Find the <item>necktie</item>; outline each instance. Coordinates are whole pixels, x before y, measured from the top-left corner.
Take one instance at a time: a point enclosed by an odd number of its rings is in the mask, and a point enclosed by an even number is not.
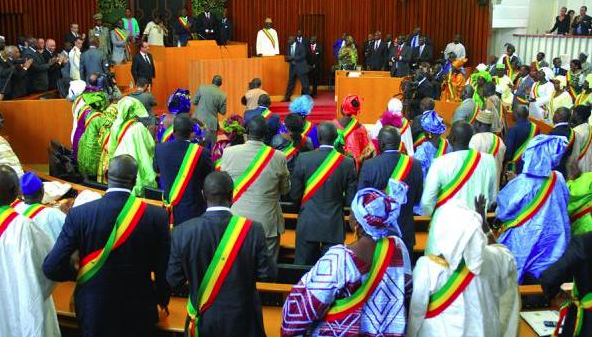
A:
[[[210,14],[208,13],[206,13],[206,17],[209,21],[210,17]]]
[[[419,55],[421,56],[423,52],[424,46],[422,46],[424,45],[420,46],[420,51]]]
[[[291,56],[294,56],[295,52],[295,47],[294,43],[291,47]]]
[[[375,50],[379,49],[378,48],[379,43],[377,40],[375,43]]]
[[[148,57],[146,53],[144,56],[145,61],[149,64],[150,64],[149,58]]]
[[[314,43],[312,46],[311,44],[311,52],[313,52],[314,54],[315,47]]]

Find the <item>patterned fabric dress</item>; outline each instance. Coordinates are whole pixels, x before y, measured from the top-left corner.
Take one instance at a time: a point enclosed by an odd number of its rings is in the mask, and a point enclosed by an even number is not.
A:
[[[355,129],[345,140],[344,150],[346,154],[351,156],[355,161],[358,172],[361,166],[362,162],[366,159],[373,157],[375,153],[375,149],[373,143],[371,142],[366,129],[360,122]],[[336,118],[333,122],[338,130],[343,130],[344,128]]]

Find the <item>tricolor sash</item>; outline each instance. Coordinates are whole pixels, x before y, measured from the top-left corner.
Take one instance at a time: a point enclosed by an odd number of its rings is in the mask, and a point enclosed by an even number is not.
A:
[[[382,280],[392,258],[396,245],[393,238],[386,237],[377,241],[372,263],[368,276],[361,284],[359,288],[350,296],[346,298],[336,300],[330,308],[325,317],[325,320],[330,322],[340,320],[346,317],[365,305],[369,298]]]
[[[215,161],[214,165],[215,171],[221,171],[221,158],[219,158]]]
[[[307,121],[305,121],[302,134],[302,137],[306,139],[308,137],[312,130],[313,125],[311,122]]]
[[[437,200],[436,207],[440,207],[441,206],[453,198],[462,188],[470,178],[474,172],[481,159],[481,154],[474,150],[469,150],[467,156],[464,161],[459,171],[453,179],[447,184],[440,189]]]
[[[181,200],[196,167],[204,147],[198,146],[200,145],[190,143],[174,181],[168,195],[168,200],[165,200],[165,205],[167,208],[171,208],[177,205]]]
[[[566,150],[566,152],[573,148],[573,146],[575,142],[575,133],[572,128],[569,128],[569,134],[567,138],[568,138],[568,146]]]
[[[533,97],[535,100],[540,98],[540,96],[538,92],[539,86],[540,86],[540,82],[536,82],[532,87]]]
[[[131,55],[131,48],[127,40],[128,35],[127,32],[119,28],[116,28],[112,31],[114,31],[118,38],[126,43],[125,47],[129,54]]]
[[[462,293],[474,278],[474,274],[469,269],[466,265],[464,260],[462,260],[457,268],[446,282],[440,289],[430,296],[428,307],[425,317],[430,318],[436,317],[452,304]]]
[[[507,70],[508,75],[512,80],[514,77],[514,70],[510,61],[510,56],[508,55],[507,54],[504,60],[505,65]]]
[[[575,90],[571,85],[571,84],[573,77],[571,70],[567,72],[566,76],[568,92],[572,98],[572,100],[575,100],[577,96],[577,92]]]
[[[480,109],[479,104],[478,105],[475,101],[475,108],[474,108],[471,116],[469,120],[469,124],[473,124],[475,121]]]
[[[592,208],[592,201],[588,203],[583,205],[579,208],[574,210],[570,215],[570,219],[572,224],[574,223],[586,215],[591,214]]]
[[[189,22],[188,23],[188,18],[182,17],[178,17],[178,21],[181,25],[182,27],[188,31],[190,31]]]
[[[536,71],[539,71],[541,67],[540,66],[540,62],[534,62],[535,67]]]
[[[575,99],[574,107],[576,107],[585,103],[588,99],[592,93],[585,94],[587,93],[584,91],[581,92]]]
[[[12,203],[11,202],[10,207],[14,208],[18,205],[22,203],[23,203],[23,201],[19,199],[17,199]]]
[[[72,107],[72,111],[73,115],[77,115],[76,112],[77,112],[76,109],[78,105],[83,98],[83,95],[81,94],[77,96],[77,97],[74,101]]]
[[[350,121],[347,126],[343,129],[343,134],[344,140],[348,140],[346,139],[351,135],[358,125],[358,121],[354,118],[352,117]]]
[[[237,216],[232,216],[210,263],[207,268],[196,295],[196,306],[189,295],[187,306],[187,311],[190,318],[189,329],[189,336],[198,336],[199,322],[200,317],[213,303],[231,268],[249,230],[252,224],[251,220]]]
[[[38,203],[36,204],[31,205],[21,214],[24,216],[32,220],[42,211],[47,207],[43,205]]]
[[[273,37],[270,32],[266,28],[262,29],[262,30],[271,43],[273,48],[275,48],[276,44],[276,43]]]
[[[525,223],[531,219],[542,208],[549,198],[557,181],[557,175],[555,171],[553,171],[550,177],[546,178],[534,197],[513,219],[510,219],[503,222],[501,231],[504,232],[510,229],[522,226]]]
[[[493,136],[493,140],[488,152],[490,154],[494,157],[496,157],[499,152],[499,151],[501,144],[501,138],[494,134],[492,134]]]
[[[414,140],[414,144],[413,144],[415,149],[416,149],[427,140],[425,133],[421,132],[420,132],[416,140]]]
[[[410,125],[409,121],[407,119],[403,118],[402,126],[399,128],[398,129],[400,136],[404,136],[402,135],[409,129]]]
[[[18,215],[18,214],[12,207],[8,206],[4,206],[0,208],[0,239],[1,237],[4,232],[12,222]]]
[[[438,158],[446,154],[449,147],[449,144],[447,140],[445,139],[440,138],[440,141],[436,152],[434,158]]]
[[[554,332],[551,336],[555,337],[559,336],[559,331],[567,314],[569,309],[572,305],[576,307],[576,318],[573,337],[576,337],[580,335],[583,323],[584,310],[592,312],[592,293],[589,293],[582,297],[579,293],[575,280],[573,283],[572,298],[567,300],[560,308],[560,314],[559,319]]]
[[[106,150],[110,140],[110,133],[108,130],[107,133],[104,135],[103,140],[101,144],[101,148],[104,150]]]
[[[268,120],[269,119],[271,115],[271,111],[269,109],[265,109],[261,114],[262,117],[266,120]]]
[[[413,163],[413,158],[403,154],[401,154],[399,160],[392,173],[390,178],[399,181],[404,181],[408,175],[411,170]],[[388,195],[390,191],[387,182],[387,186],[386,191]]]
[[[91,121],[95,119],[100,116],[101,116],[101,113],[99,112],[90,112],[85,118],[85,127],[87,127],[90,125]]]
[[[90,106],[86,106],[80,111],[77,117],[77,123],[79,123],[84,120],[85,120],[88,115],[92,112],[92,108]]]
[[[337,151],[338,150],[333,149],[324,160],[320,165],[308,179],[305,186],[305,190],[302,199],[301,205],[304,205],[325,182],[328,178],[335,170],[344,159],[345,157]]]
[[[532,122],[528,122],[530,123],[530,129],[528,137],[526,139],[520,146],[516,151],[513,157],[511,162],[514,166],[514,170],[515,170],[515,166],[522,158],[522,156],[529,142],[539,133],[538,130],[538,126]]]
[[[116,138],[116,147],[114,148],[117,148],[121,142],[123,138],[126,134],[133,124],[135,124],[135,120],[131,119],[132,120],[129,120],[123,124],[121,126],[117,133]]]
[[[145,211],[147,204],[130,194],[127,200],[119,214],[116,220],[113,228],[104,247],[85,256],[80,262],[80,268],[78,272],[77,279],[77,284],[83,284],[91,279],[104,265],[111,252],[119,247],[126,242],[134,230]]]
[[[172,138],[173,134],[173,126],[171,125],[166,129],[162,135],[160,142],[162,143],[166,143],[167,142]]]
[[[592,126],[589,126],[588,135],[585,140],[581,148],[578,156],[578,160],[582,160],[585,156],[589,149],[592,142]]]
[[[247,189],[255,182],[272,158],[275,152],[273,148],[264,145],[261,148],[245,171],[236,181],[234,186],[233,197],[233,202],[237,202]]]

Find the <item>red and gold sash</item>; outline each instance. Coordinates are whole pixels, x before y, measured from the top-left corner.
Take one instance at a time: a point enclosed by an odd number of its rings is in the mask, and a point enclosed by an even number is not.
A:
[[[182,17],[178,17],[178,21],[181,25],[182,27],[188,31],[190,31],[189,22],[188,23],[188,18]]]
[[[358,121],[354,118],[352,117],[350,121],[347,126],[343,129],[343,134],[344,140],[348,140],[347,139],[354,131],[358,125]]]
[[[440,138],[440,140],[437,151],[436,152],[434,158],[438,158],[444,155],[448,152],[449,144],[447,140],[445,139]]]
[[[116,147],[114,148],[117,148],[126,134],[133,124],[135,124],[135,120],[131,119],[133,120],[128,120],[128,121],[121,125],[120,129],[118,131],[116,138]]]
[[[12,207],[8,206],[5,206],[0,208],[0,239],[1,237],[4,232],[12,222],[18,215],[18,214]]]
[[[180,202],[191,179],[200,157],[204,148],[196,144],[190,144],[186,152],[176,177],[168,194],[168,200],[165,200],[165,205],[167,208],[171,208],[175,206]]]
[[[427,140],[425,133],[421,132],[420,132],[416,140],[414,140],[414,144],[413,144],[415,149],[416,149]]]
[[[542,208],[549,198],[552,192],[557,180],[557,175],[555,171],[553,171],[550,177],[545,179],[543,183],[532,200],[512,219],[503,222],[501,231],[504,232],[510,229],[515,228],[521,226],[528,221]]]
[[[134,230],[145,211],[147,204],[132,195],[130,195],[119,214],[104,248],[100,249],[89,254],[81,259],[77,279],[77,284],[83,284],[92,278],[104,265],[111,252],[119,247],[126,242]]]
[[[187,306],[187,311],[190,318],[189,329],[189,336],[198,336],[199,322],[200,315],[204,313],[214,302],[242,246],[248,232],[252,224],[251,220],[237,216],[232,216],[210,263],[207,268],[196,295],[196,299],[197,307],[193,302],[189,295]]]
[[[410,172],[413,165],[413,158],[406,155],[401,154],[399,160],[392,173],[390,178],[399,181],[404,181]],[[387,187],[386,189],[388,195],[389,189],[387,182]]]
[[[266,120],[268,120],[272,114],[270,110],[269,109],[265,109],[261,114],[262,117]]]
[[[574,210],[570,215],[570,219],[572,224],[586,215],[591,214],[592,208],[592,202],[583,205],[579,208]]]
[[[161,138],[161,143],[165,143],[169,141],[172,138],[173,134],[173,126],[171,125],[165,130]]]
[[[88,115],[92,112],[92,108],[89,106],[85,106],[80,112],[78,116],[77,117],[77,123],[79,123],[84,120],[85,120]]]
[[[490,154],[494,157],[496,157],[499,152],[499,151],[501,144],[501,138],[494,134],[491,135],[493,135],[493,139],[492,144],[489,149],[488,152]]]
[[[377,241],[372,263],[368,276],[362,283],[358,289],[350,296],[346,298],[336,300],[330,308],[325,317],[325,321],[330,322],[340,320],[364,306],[382,280],[392,258],[396,245],[393,238],[386,237]]]
[[[106,150],[110,140],[110,133],[108,130],[107,133],[104,135],[103,140],[101,146],[102,149],[105,150]]]
[[[11,202],[10,207],[14,208],[18,205],[22,203],[23,203],[23,201],[19,199],[17,199],[12,203]]]
[[[219,158],[215,161],[214,165],[215,171],[221,171],[221,158]]]
[[[47,207],[39,203],[31,205],[21,214],[24,216],[32,220],[42,211]]]
[[[576,107],[585,103],[588,99],[592,93],[585,94],[587,93],[585,91],[581,91],[583,92],[576,96],[575,100],[574,107]]]
[[[101,113],[99,112],[90,112],[85,118],[85,127],[87,127],[90,125],[91,121],[95,119],[100,116],[101,116]]]
[[[308,179],[305,186],[305,189],[301,204],[304,205],[324,183],[328,178],[335,170],[344,159],[345,157],[337,151],[333,149],[324,160],[321,164],[315,171]]]
[[[271,43],[273,48],[275,48],[276,44],[276,42],[271,34],[268,30],[269,29],[262,29],[262,30]]]
[[[436,317],[452,304],[462,293],[474,278],[474,275],[465,264],[463,259],[457,268],[446,282],[440,289],[430,296],[428,307],[425,317],[430,318]]]
[[[275,152],[273,148],[264,145],[259,151],[254,158],[243,174],[239,177],[235,183],[233,194],[233,202],[237,202],[247,189],[255,182],[267,165],[271,160]]]
[[[481,154],[474,150],[469,150],[464,162],[459,171],[453,179],[440,190],[437,200],[436,207],[440,207],[441,206],[453,198],[462,188],[467,182],[470,178],[475,170],[481,159]]]
[[[582,160],[584,158],[588,151],[592,142],[592,126],[589,126],[588,135],[585,140],[581,148],[578,156],[578,160]]]

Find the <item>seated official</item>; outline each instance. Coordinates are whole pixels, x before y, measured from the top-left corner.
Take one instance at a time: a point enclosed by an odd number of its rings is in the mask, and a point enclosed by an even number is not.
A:
[[[43,272],[49,278],[56,281],[77,281],[74,299],[77,321],[83,336],[152,336],[159,318],[157,305],[165,309],[169,301],[169,287],[165,279],[170,246],[170,237],[166,211],[159,207],[147,204],[140,199],[135,198],[131,191],[134,186],[138,171],[137,163],[129,154],[112,158],[108,170],[109,188],[103,198],[71,209],[56,244],[43,263]],[[77,250],[81,261],[72,261],[71,256]]]
[[[358,235],[357,241],[347,246],[343,245],[333,246],[293,288],[284,304],[281,331],[283,336],[301,336],[305,335],[318,336],[334,335],[345,336],[355,335],[370,336],[404,336],[406,329],[406,309],[404,303],[409,297],[411,290],[411,265],[409,255],[402,240],[397,221],[401,204],[406,202],[406,185],[393,180],[389,183],[390,191],[389,197],[379,190],[369,188],[358,191],[353,200],[350,226]],[[363,290],[375,285],[377,291],[366,292]],[[378,320],[383,324],[374,324]],[[370,272],[378,269],[377,273]]]
[[[178,225],[190,219],[200,216],[204,212],[206,207],[202,192],[204,179],[214,168],[208,150],[202,146],[190,142],[195,137],[194,124],[187,113],[176,114],[173,124],[174,141],[157,144],[155,152],[154,163],[155,171],[160,173],[160,180],[163,187],[165,204],[172,213],[173,224]]]
[[[230,209],[233,197],[233,181],[226,172],[215,172],[208,175],[204,182],[203,193],[208,207],[202,216],[190,220],[174,228],[172,236],[171,255],[167,272],[167,281],[174,287],[183,285],[189,281],[188,318],[185,325],[186,335],[225,336],[261,336],[265,334],[262,318],[262,310],[256,286],[256,281],[268,281],[276,276],[276,267],[268,251],[263,228],[260,223],[233,214]],[[213,292],[204,291],[211,286],[215,287]],[[241,233],[232,237],[232,233]]]
[[[563,154],[560,161],[557,166],[552,167],[561,173],[566,180],[567,178],[567,162],[573,151],[578,151],[574,149],[575,139],[576,134],[569,123],[571,119],[571,113],[570,109],[566,108],[558,108],[556,112],[553,117],[554,128],[548,135],[564,136],[568,140],[568,144],[566,150]]]

